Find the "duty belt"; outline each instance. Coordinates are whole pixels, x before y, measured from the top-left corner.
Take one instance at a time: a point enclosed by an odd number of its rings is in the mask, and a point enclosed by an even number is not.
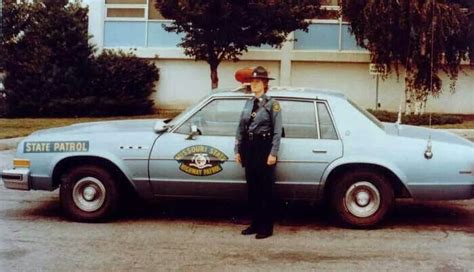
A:
[[[272,133],[269,132],[265,133],[259,133],[247,132],[247,137],[249,141],[260,140],[268,140],[272,138]]]

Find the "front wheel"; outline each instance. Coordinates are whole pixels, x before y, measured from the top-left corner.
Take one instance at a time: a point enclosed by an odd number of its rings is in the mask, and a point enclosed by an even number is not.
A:
[[[62,207],[68,216],[74,220],[79,221],[92,222],[105,220],[116,211],[118,202],[119,194],[118,186],[115,182],[113,176],[106,170],[100,167],[92,165],[84,165],[70,169],[65,175],[61,184],[60,191],[60,199]]]
[[[332,191],[332,205],[341,221],[354,227],[363,228],[368,228],[373,227],[380,223],[390,210],[394,202],[394,195],[393,190],[389,182],[383,175],[369,171],[358,171],[344,174],[339,183],[335,184]]]

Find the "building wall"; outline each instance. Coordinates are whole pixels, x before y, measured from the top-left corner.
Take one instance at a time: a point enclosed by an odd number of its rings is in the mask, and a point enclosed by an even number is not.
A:
[[[157,91],[155,95],[156,99],[156,104],[159,109],[183,109],[211,92],[211,82],[209,65],[204,62],[197,62],[193,60],[162,60],[160,59],[155,61],[155,65],[160,69],[160,79],[156,87]],[[234,73],[237,69],[259,65],[265,66],[269,71],[272,77],[279,78],[279,62],[273,61],[242,61],[238,62],[226,62],[220,65],[219,70],[219,88],[234,88],[240,86],[234,78]]]
[[[289,39],[296,37],[297,41],[286,42],[281,49],[273,49],[266,46],[259,48],[250,48],[249,52],[243,55],[240,62],[223,62],[219,68],[220,87],[239,86],[234,79],[234,72],[240,68],[259,65],[265,66],[276,79],[272,85],[303,86],[334,90],[343,93],[366,108],[374,108],[375,104],[376,82],[375,77],[369,74],[369,53],[357,47],[354,39],[348,31],[348,24],[338,20],[313,20],[308,33],[300,31],[290,34]],[[123,7],[144,9],[141,18],[110,17],[107,9],[122,8],[116,0],[82,0],[89,8],[89,29],[93,42],[97,44],[98,52],[105,48],[110,49],[132,50],[137,56],[152,60],[160,70],[160,79],[156,87],[155,100],[160,109],[182,109],[210,92],[210,72],[206,62],[197,62],[184,55],[182,50],[174,45],[181,39],[178,35],[164,31],[160,25],[168,24],[169,20],[160,19],[149,0],[126,0],[125,2],[142,3],[134,5],[123,5]],[[463,66],[465,73],[460,73],[455,93],[450,95],[449,88],[450,81],[444,76],[444,92],[438,99],[430,98],[427,105],[427,111],[453,113],[474,113],[474,69]],[[396,111],[403,98],[404,88],[403,71],[398,81],[396,75],[391,75],[387,80],[379,82],[379,100],[382,109]]]
[[[219,88],[231,88],[240,86],[234,78],[235,71],[241,68],[262,65],[268,69],[271,76],[276,79],[269,84],[274,86],[283,85],[287,86],[319,88],[343,93],[356,102],[366,108],[375,108],[376,86],[376,77],[368,73],[368,63],[347,63],[315,62],[300,61],[292,62],[291,69],[291,84],[281,84],[280,67],[280,61],[243,61],[235,62],[224,62],[219,68]],[[190,60],[156,60],[155,65],[160,68],[161,78],[157,86],[157,91],[155,95],[158,108],[163,109],[182,109],[211,92],[210,72],[207,63]],[[474,86],[474,72],[471,68],[465,67],[467,75],[460,76],[455,93],[450,93],[449,86],[449,79],[444,77],[443,94],[437,98],[429,98],[427,105],[427,112],[464,113],[474,113],[474,87],[468,88],[468,86]],[[398,78],[394,73],[385,80],[379,79],[379,102],[383,110],[397,111],[401,102],[404,98],[404,85],[403,70]]]
[[[376,78],[368,72],[368,63],[340,63],[318,62],[292,62],[292,86],[307,86],[335,90],[345,94],[357,103],[367,108],[375,108],[376,86]],[[465,74],[460,75],[456,86],[456,92],[452,94],[449,87],[450,81],[446,76],[443,76],[443,94],[436,98],[430,97],[428,101],[426,111],[431,112],[462,113],[474,113],[474,69],[464,66]],[[391,75],[385,80],[379,80],[379,101],[382,109],[393,111],[398,111],[400,102],[404,100],[404,71],[401,71],[398,80],[395,73]]]

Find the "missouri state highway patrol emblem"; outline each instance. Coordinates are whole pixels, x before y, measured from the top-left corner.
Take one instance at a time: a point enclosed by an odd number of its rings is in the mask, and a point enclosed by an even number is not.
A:
[[[223,171],[222,164],[229,159],[224,153],[216,148],[210,146],[202,145],[194,145],[186,148],[178,152],[175,156],[174,159],[180,163],[179,169],[184,172],[191,175],[196,176],[208,176],[216,174]]]
[[[275,101],[273,104],[273,111],[275,112],[279,112],[281,109],[279,102]]]

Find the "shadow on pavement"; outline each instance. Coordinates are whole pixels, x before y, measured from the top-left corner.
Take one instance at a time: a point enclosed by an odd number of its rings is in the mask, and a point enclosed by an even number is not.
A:
[[[202,224],[232,224],[245,225],[251,222],[245,204],[227,201],[207,200],[165,200],[158,202],[150,203],[139,200],[128,201],[112,222],[147,221],[154,221],[158,222],[167,221],[190,221]],[[432,202],[428,201],[398,200],[391,214],[380,228],[411,228],[428,229],[432,228],[461,231],[474,233],[474,208],[472,200],[462,201],[444,201]],[[275,221],[278,226],[299,227],[307,227],[311,229],[341,227],[331,213],[330,209],[325,206],[319,205],[314,206],[304,202],[278,202],[275,206]],[[33,207],[24,206],[22,210],[15,212],[15,217],[32,217],[40,219],[63,221],[67,220],[62,211],[58,199],[31,203]],[[9,208],[9,215],[14,212]]]

